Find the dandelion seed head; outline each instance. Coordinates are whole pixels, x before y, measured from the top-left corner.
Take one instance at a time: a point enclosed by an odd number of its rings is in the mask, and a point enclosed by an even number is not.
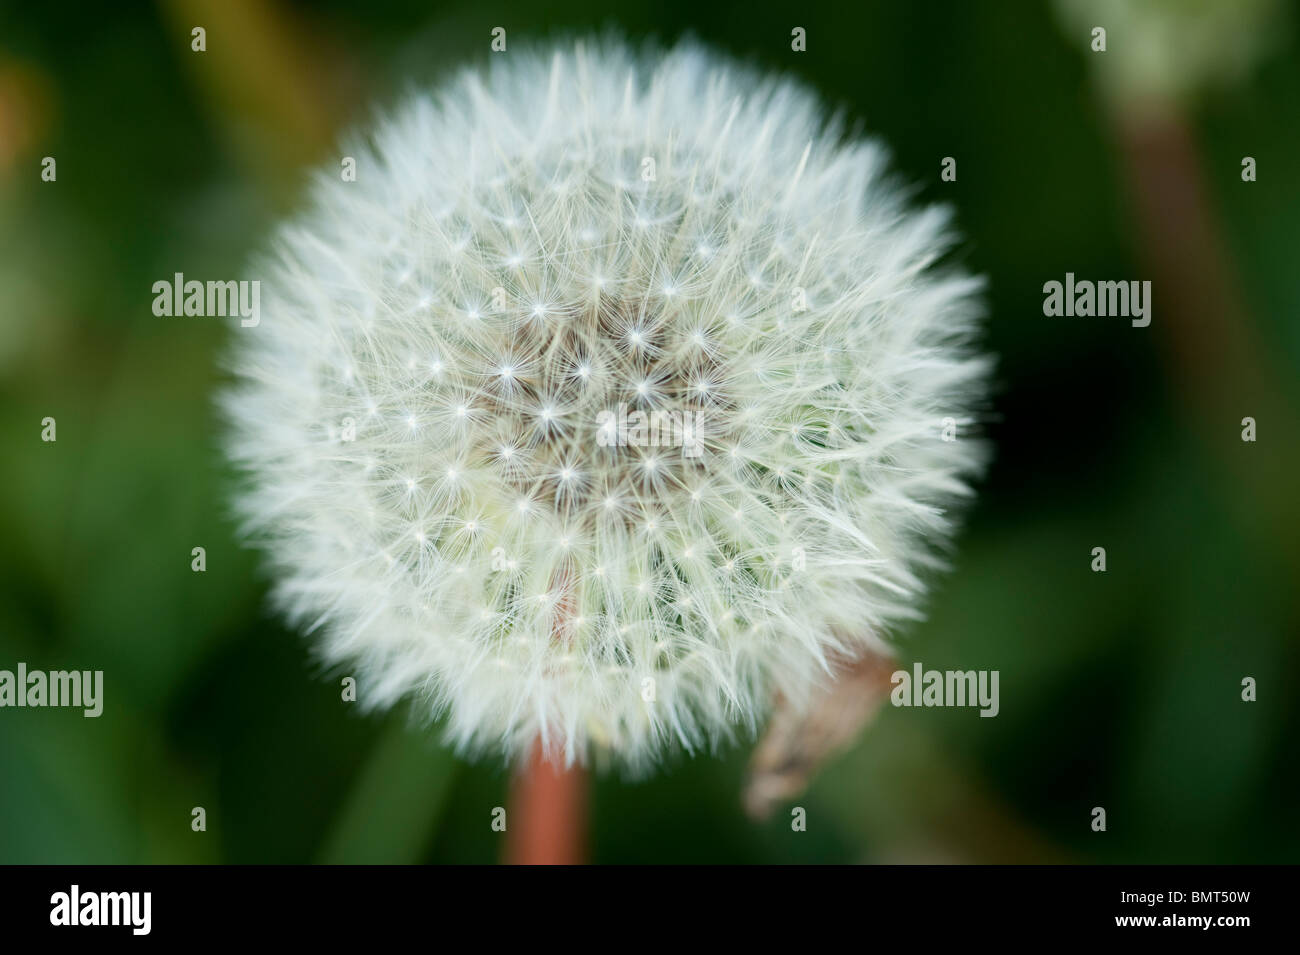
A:
[[[801,701],[825,675],[824,660],[875,645],[919,614],[927,573],[936,567],[954,529],[953,511],[984,456],[973,437],[942,441],[943,418],[974,420],[989,368],[974,346],[981,312],[977,279],[932,265],[954,241],[944,210],[914,208],[887,176],[883,150],[872,141],[847,141],[814,97],[793,82],[756,75],[691,44],[644,57],[608,41],[511,54],[408,101],[351,151],[363,172],[353,182],[322,176],[306,211],[281,233],[264,281],[261,324],[242,332],[229,360],[238,382],[223,395],[231,456],[248,478],[236,504],[275,572],[275,600],[294,622],[312,626],[324,658],[358,673],[361,702],[379,708],[421,693],[462,750],[522,756],[537,738],[564,760],[586,760],[597,746],[631,769],[647,769],[671,747],[696,751],[756,727],[776,694]],[[601,415],[621,408],[648,429],[642,441],[599,442]],[[654,181],[639,176],[647,154],[657,161]],[[808,569],[792,571],[789,555],[797,544]],[[640,694],[645,677],[657,681],[653,705]],[[341,440],[339,422],[352,418],[356,435]],[[679,426],[664,440],[658,415]]]

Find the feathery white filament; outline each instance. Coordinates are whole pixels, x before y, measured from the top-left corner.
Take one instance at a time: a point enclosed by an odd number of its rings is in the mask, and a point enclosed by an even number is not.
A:
[[[944,418],[966,426],[989,367],[970,345],[979,314],[976,279],[930,268],[950,244],[943,210],[912,210],[884,175],[882,149],[870,142],[845,142],[814,98],[788,81],[760,78],[688,45],[648,61],[611,42],[530,55],[513,51],[404,106],[357,151],[357,181],[321,176],[310,212],[284,230],[257,328],[243,329],[231,362],[240,382],[225,395],[233,458],[251,478],[238,506],[277,570],[277,598],[293,619],[316,629],[326,659],[356,668],[363,702],[382,707],[413,691],[427,693],[457,744],[521,754],[535,738],[568,760],[606,747],[628,766],[646,766],[671,742],[694,748],[758,723],[775,691],[800,702],[838,656],[850,656],[917,613],[923,574],[952,530],[946,510],[980,462],[977,442],[942,439]]]

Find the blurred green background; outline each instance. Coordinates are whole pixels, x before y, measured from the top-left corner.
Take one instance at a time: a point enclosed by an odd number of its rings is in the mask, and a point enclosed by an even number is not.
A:
[[[170,0],[156,4],[4,3],[0,11],[0,667],[103,669],[106,711],[98,720],[65,709],[0,709],[0,862],[495,862],[503,849],[489,814],[506,800],[506,771],[456,760],[404,712],[364,717],[314,665],[304,640],[270,614],[255,554],[239,547],[226,514],[229,474],[216,450],[213,398],[226,331],[217,320],[155,318],[150,285],[172,275],[237,278],[273,223],[296,207],[311,164],[337,161],[334,136],[407,87],[487,57],[491,28],[505,26],[510,44],[607,27],[668,42],[684,33],[806,81],[887,144],[921,200],[953,202],[965,240],[955,258],[989,277],[989,346],[1000,355],[993,465],[926,622],[904,636],[900,659],[939,669],[999,669],[1001,715],[981,720],[972,709],[886,709],[852,749],[829,764],[797,803],[808,810],[807,832],[791,832],[788,806],[760,825],[739,807],[748,743],[711,758],[677,759],[650,782],[594,781],[590,852],[595,862],[1295,862],[1300,856],[1297,677],[1300,673],[1300,427],[1300,64],[1293,7],[1258,31],[1272,43],[1222,83],[1191,77],[1171,99],[1097,79],[1147,43],[1115,14],[1104,55],[1058,7],[1040,2],[802,4],[661,2],[441,3],[410,0]],[[1121,319],[1043,317],[1042,286],[1048,280],[1153,278],[1154,322],[1142,330]],[[1161,167],[1164,146],[1199,168],[1203,191],[1180,194],[1203,213],[1213,242],[1184,258],[1185,227],[1143,210],[1131,173]],[[808,29],[807,53],[790,51],[791,27]],[[192,547],[207,548],[207,573],[190,572]],[[208,53],[189,50],[194,25],[206,27]],[[942,157],[957,158],[958,181],[940,182]],[[1242,156],[1257,158],[1258,182],[1241,181]],[[1108,572],[1090,571],[1093,547],[1107,548]],[[1091,807],[1106,807],[1108,831],[1091,831]],[[57,182],[40,181],[43,156],[57,158]],[[57,443],[40,441],[43,417],[57,418]],[[1258,702],[1240,701],[1244,676],[1258,680]],[[207,809],[207,832],[190,830],[193,806]],[[1244,416],[1257,418],[1258,441],[1240,440]],[[1185,66],[1175,34],[1164,60]]]

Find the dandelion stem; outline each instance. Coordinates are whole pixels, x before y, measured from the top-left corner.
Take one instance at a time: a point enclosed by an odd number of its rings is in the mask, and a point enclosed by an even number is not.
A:
[[[534,745],[527,762],[513,779],[508,817],[507,863],[518,865],[573,865],[585,862],[587,799],[587,776],[584,770],[576,766],[565,768],[547,759],[539,742]]]

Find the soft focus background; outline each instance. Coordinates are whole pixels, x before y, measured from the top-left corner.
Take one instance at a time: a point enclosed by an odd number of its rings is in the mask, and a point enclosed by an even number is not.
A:
[[[1059,862],[1298,861],[1300,662],[1300,59],[1295,6],[1265,0],[838,4],[656,0],[438,3],[419,0],[165,0],[156,4],[2,3],[0,21],[0,668],[103,669],[107,708],[98,720],[71,710],[0,709],[0,862],[496,861],[502,850],[490,813],[506,801],[506,771],[456,760],[406,712],[364,717],[265,606],[266,582],[225,516],[229,475],[217,454],[213,397],[226,330],[218,319],[154,317],[151,283],[173,276],[237,279],[274,222],[294,209],[313,163],[338,164],[335,135],[408,86],[489,56],[490,29],[504,26],[510,43],[607,27],[668,41],[688,32],[729,52],[802,78],[889,145],[920,200],[953,202],[966,239],[956,258],[989,277],[989,346],[1000,355],[993,466],[926,621],[903,638],[903,665],[1001,671],[1001,711],[886,709],[852,749],[829,764],[802,798],[808,831],[792,833],[788,806],[764,824],[748,820],[739,800],[750,744],[672,764],[651,782],[595,781],[589,851],[594,862],[1023,861]],[[1042,285],[1070,271],[1082,279],[1153,279],[1154,320],[1145,330],[1115,318],[1044,318]],[[1106,53],[1089,49],[1091,26],[1108,27]],[[207,53],[190,51],[192,26],[207,28]],[[190,572],[192,547],[207,548],[207,573]],[[807,28],[808,52],[790,51],[792,27]],[[958,181],[940,182],[942,157],[957,158]],[[40,181],[41,157],[56,157],[57,182]],[[1090,571],[1093,547],[1107,548],[1108,572]],[[1106,807],[1108,832],[1090,830],[1092,807]],[[57,443],[40,441],[43,417],[57,418]],[[193,806],[206,807],[207,832],[190,831]],[[1258,702],[1240,701],[1245,676],[1258,680]],[[1242,181],[1242,157],[1257,159],[1258,182]],[[1257,419],[1258,441],[1240,440],[1244,416]]]

